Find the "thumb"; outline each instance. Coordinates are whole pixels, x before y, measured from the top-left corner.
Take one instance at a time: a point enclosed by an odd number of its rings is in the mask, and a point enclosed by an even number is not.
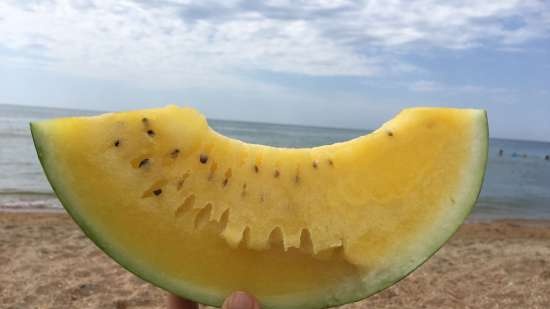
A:
[[[260,309],[260,306],[257,300],[251,295],[245,292],[239,291],[233,293],[228,297],[225,300],[222,306],[222,309]]]

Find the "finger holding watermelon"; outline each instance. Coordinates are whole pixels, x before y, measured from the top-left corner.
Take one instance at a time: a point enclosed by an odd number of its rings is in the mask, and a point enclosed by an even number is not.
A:
[[[228,296],[225,300],[222,306],[222,309],[260,309],[259,305],[255,298],[247,293],[239,291],[237,291]],[[185,299],[173,294],[169,294],[167,300],[168,304],[167,309],[198,309],[198,303]]]

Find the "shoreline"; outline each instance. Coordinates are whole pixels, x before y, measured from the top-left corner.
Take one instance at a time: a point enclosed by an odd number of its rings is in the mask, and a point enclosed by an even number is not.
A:
[[[395,285],[368,299],[341,307],[346,309],[447,308],[550,308],[550,220],[503,219],[497,221],[464,223],[457,232],[436,254],[409,276]],[[0,211],[0,294],[0,308],[123,308],[164,308],[165,292],[143,281],[127,271],[110,259],[91,242],[64,211],[46,212],[14,212]]]

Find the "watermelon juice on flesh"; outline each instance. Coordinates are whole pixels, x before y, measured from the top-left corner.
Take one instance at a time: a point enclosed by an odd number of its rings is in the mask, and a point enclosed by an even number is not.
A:
[[[164,108],[105,114],[100,116],[56,119],[31,123],[32,134],[39,158],[51,184],[65,208],[88,236],[118,263],[142,278],[178,295],[206,304],[219,306],[227,295],[235,290],[244,290],[254,294],[265,308],[323,308],[362,299],[398,281],[416,268],[440,248],[466,218],[474,204],[481,188],[487,157],[488,134],[486,113],[479,109],[412,108],[404,110],[373,133],[346,142],[311,148],[280,148],[246,143],[223,136],[210,128],[204,116],[192,109],[169,106]]]

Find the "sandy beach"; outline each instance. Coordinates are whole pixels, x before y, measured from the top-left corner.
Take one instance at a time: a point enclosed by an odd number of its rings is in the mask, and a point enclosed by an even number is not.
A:
[[[550,308],[550,221],[502,220],[488,223],[471,223],[464,225],[448,244],[418,270],[398,284],[367,300],[345,306],[344,308]],[[141,280],[128,272],[111,260],[88,239],[65,213],[0,212],[0,308],[164,308],[165,292]]]

